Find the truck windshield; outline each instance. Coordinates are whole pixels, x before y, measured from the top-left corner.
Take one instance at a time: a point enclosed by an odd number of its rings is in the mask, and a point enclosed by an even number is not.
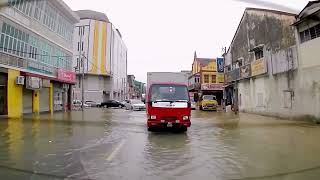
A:
[[[153,85],[151,91],[151,101],[154,102],[168,101],[173,102],[188,102],[189,100],[188,91],[186,86],[180,85]]]
[[[216,100],[216,97],[213,95],[204,95],[203,98],[203,100]]]

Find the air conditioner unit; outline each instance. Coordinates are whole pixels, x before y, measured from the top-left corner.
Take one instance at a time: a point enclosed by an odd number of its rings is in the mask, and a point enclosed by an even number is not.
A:
[[[25,77],[23,76],[18,76],[16,79],[16,84],[19,85],[24,85],[25,83]]]

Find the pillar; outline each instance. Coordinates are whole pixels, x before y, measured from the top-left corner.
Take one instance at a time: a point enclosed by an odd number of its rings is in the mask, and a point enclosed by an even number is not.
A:
[[[33,96],[32,99],[32,112],[35,113],[39,113],[40,111],[40,91],[38,90],[34,90],[32,96]]]
[[[7,90],[8,112],[8,117],[11,118],[18,118],[22,116],[23,102],[23,86],[21,85],[17,85],[16,82],[16,77],[20,75],[20,71],[9,69],[8,70],[8,83]]]
[[[53,105],[53,83],[50,83],[50,86],[48,90],[49,90],[49,112],[52,114],[54,112]]]

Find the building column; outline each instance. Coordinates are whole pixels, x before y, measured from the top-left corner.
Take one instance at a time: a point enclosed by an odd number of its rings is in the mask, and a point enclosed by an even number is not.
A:
[[[49,112],[52,114],[54,112],[53,105],[53,83],[50,83],[50,86],[48,90],[49,90]]]
[[[11,118],[18,118],[22,116],[23,102],[23,87],[22,85],[18,85],[16,84],[16,80],[17,76],[20,76],[20,71],[9,69],[8,70],[8,87],[7,98],[8,104],[7,102],[8,108],[8,117]]]
[[[40,91],[38,90],[34,90],[32,94],[33,98],[32,96],[32,112],[35,113],[39,113],[40,111]]]

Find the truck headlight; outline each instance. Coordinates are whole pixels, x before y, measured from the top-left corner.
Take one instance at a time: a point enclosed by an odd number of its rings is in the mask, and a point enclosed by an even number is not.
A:
[[[156,115],[150,115],[150,119],[152,120],[156,120]]]
[[[183,120],[185,121],[189,120],[189,116],[183,116]]]

